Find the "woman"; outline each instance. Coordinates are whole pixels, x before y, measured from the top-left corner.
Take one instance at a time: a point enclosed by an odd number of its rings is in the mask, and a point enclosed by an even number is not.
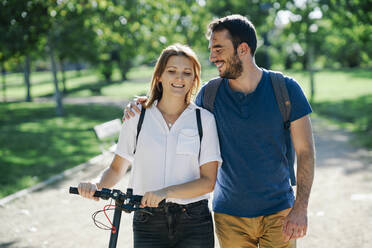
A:
[[[141,130],[137,140],[137,126],[139,119],[139,115],[124,122],[120,135],[115,156],[111,165],[103,174],[98,183],[80,183],[78,187],[80,194],[84,197],[94,199],[93,194],[97,189],[113,187],[125,173],[129,165],[132,164],[131,176],[129,184],[135,195],[143,195],[141,205],[147,210],[135,212],[133,220],[134,248],[145,247],[214,247],[214,239],[213,224],[208,205],[209,192],[213,190],[216,180],[217,170],[222,161],[220,156],[219,145],[214,117],[208,111],[200,109],[203,136],[199,135],[196,113],[198,108],[191,100],[192,94],[196,92],[199,85],[201,67],[194,52],[189,47],[178,44],[167,47],[162,52],[155,67],[148,99],[144,106],[146,110]],[[167,202],[159,207],[158,205],[164,198]]]

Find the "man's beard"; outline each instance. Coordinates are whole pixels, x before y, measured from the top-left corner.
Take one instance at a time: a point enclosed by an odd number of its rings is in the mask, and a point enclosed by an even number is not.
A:
[[[234,55],[227,59],[225,64],[226,68],[224,72],[223,70],[220,74],[220,77],[230,79],[236,79],[241,76],[243,69],[242,62],[239,58],[237,54],[235,53]]]

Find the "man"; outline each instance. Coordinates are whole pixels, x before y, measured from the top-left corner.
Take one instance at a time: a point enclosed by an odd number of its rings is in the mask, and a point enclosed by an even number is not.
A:
[[[217,234],[221,247],[290,247],[289,241],[305,236],[307,229],[307,207],[314,174],[314,150],[311,126],[309,116],[311,109],[301,89],[293,79],[285,77],[285,81],[291,102],[290,129],[291,138],[297,157],[297,187],[295,199],[289,180],[289,166],[286,157],[285,131],[283,127],[283,120],[276,101],[269,74],[257,66],[254,59],[257,42],[256,32],[252,23],[245,17],[238,15],[232,15],[212,21],[209,25],[208,32],[210,55],[210,61],[216,65],[220,76],[223,80],[218,89],[214,104],[214,113],[217,126],[223,163],[219,171],[213,199],[213,208]],[[200,91],[196,100],[196,105],[203,106],[204,86]]]

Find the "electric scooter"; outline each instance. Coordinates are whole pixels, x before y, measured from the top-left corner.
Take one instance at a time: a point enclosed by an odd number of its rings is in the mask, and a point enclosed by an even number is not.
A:
[[[102,188],[102,190],[95,192],[94,196],[105,200],[111,199],[115,200],[115,207],[113,220],[112,224],[111,233],[109,244],[109,248],[116,248],[119,230],[122,211],[129,213],[139,210],[144,210],[139,208],[141,202],[142,196],[138,195],[133,195],[133,189],[128,188],[126,193],[123,193],[119,190],[115,189],[111,190],[106,188]],[[70,187],[69,192],[71,194],[78,194],[78,188],[74,187]]]

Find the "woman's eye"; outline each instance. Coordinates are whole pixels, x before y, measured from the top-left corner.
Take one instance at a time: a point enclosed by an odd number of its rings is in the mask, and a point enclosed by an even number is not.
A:
[[[168,70],[168,72],[172,74],[173,73],[175,73],[175,71],[173,70]]]
[[[184,74],[188,76],[192,74],[191,72],[184,72]]]

